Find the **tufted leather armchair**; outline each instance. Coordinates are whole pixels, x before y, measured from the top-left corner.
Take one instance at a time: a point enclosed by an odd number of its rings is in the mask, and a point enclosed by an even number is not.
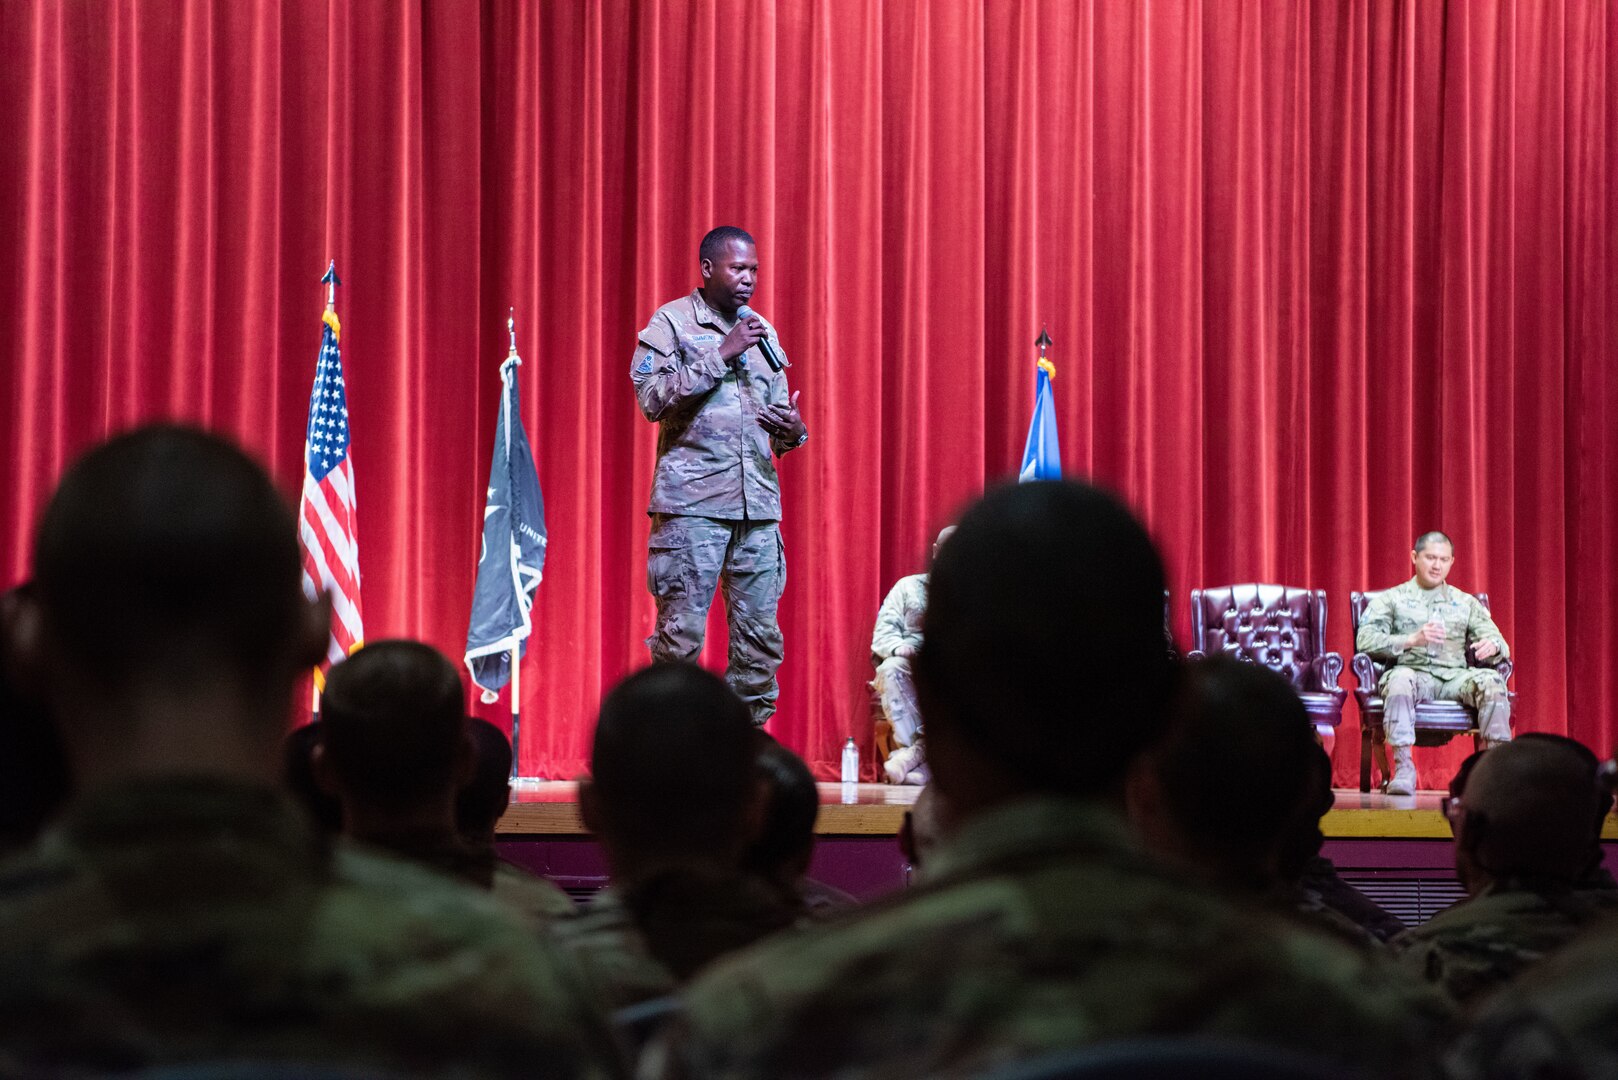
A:
[[[1357,685],[1355,695],[1361,718],[1360,791],[1370,792],[1373,775],[1373,761],[1384,779],[1391,775],[1385,742],[1384,701],[1376,690],[1387,665],[1357,651],[1350,660]],[[1456,702],[1428,701],[1416,705],[1413,725],[1418,746],[1442,746],[1457,735],[1472,735],[1475,746],[1480,738],[1476,715],[1472,710]],[[1355,592],[1350,593],[1351,626],[1356,639],[1365,611],[1378,592]],[[1514,667],[1510,659],[1492,666],[1474,660],[1468,647],[1468,662],[1473,667],[1494,667],[1508,683]],[[1479,592],[1477,599],[1486,611],[1491,610],[1488,594]],[[1508,690],[1514,720],[1516,715],[1516,693]]]
[[[1298,691],[1318,735],[1327,746],[1339,723],[1347,691],[1337,684],[1344,666],[1341,654],[1325,650],[1326,592],[1268,584],[1243,584],[1190,591],[1193,648],[1187,655],[1188,661],[1225,653],[1269,668],[1288,678]]]

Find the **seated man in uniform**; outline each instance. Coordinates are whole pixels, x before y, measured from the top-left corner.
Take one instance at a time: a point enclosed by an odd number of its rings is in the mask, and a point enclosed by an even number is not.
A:
[[[869,686],[877,693],[885,717],[890,723],[896,745],[884,766],[889,783],[924,785],[928,777],[922,740],[923,722],[916,701],[911,662],[921,644],[921,624],[927,601],[927,573],[904,576],[892,587],[879,610],[871,640],[875,675]],[[940,531],[931,550],[934,558],[954,526]]]
[[[8,620],[9,649],[58,724],[74,790],[57,821],[29,851],[0,866],[0,1075],[102,1075],[222,1061],[284,1064],[286,1076],[315,1066],[419,1075],[531,1077],[540,1061],[552,1076],[617,1076],[619,1051],[581,972],[566,954],[511,919],[487,897],[405,862],[331,842],[279,787],[282,741],[297,679],[325,654],[331,606],[304,599],[294,516],[265,472],[232,445],[196,430],[155,425],[119,437],[88,453],[69,470],[42,517],[34,552],[35,591]]]
[[[1076,483],[1045,481],[996,490],[968,512],[934,563],[916,683],[928,724],[929,761],[953,822],[924,865],[919,886],[835,920],[761,943],[718,964],[687,989],[684,1010],[656,1037],[642,1061],[642,1076],[728,1078],[971,1076],[1033,1058],[1117,1039],[1199,1034],[1306,1052],[1383,1077],[1418,1075],[1448,1008],[1436,994],[1379,958],[1264,913],[1231,905],[1142,851],[1123,815],[1122,788],[1132,765],[1163,735],[1176,677],[1162,644],[1163,567],[1143,527],[1112,497]],[[1008,724],[1023,729],[1042,751],[1030,755],[1003,737]]]
[[[1408,969],[1444,990],[1460,1005],[1472,1004],[1573,939],[1583,928],[1605,917],[1618,903],[1618,893],[1579,888],[1599,851],[1599,816],[1608,804],[1594,754],[1569,738],[1528,737],[1477,759],[1465,780],[1463,793],[1446,806],[1454,834],[1457,875],[1469,897],[1389,943]]]
[[[1504,678],[1497,671],[1469,666],[1468,649],[1478,662],[1498,664],[1510,655],[1500,630],[1476,598],[1446,583],[1454,561],[1453,546],[1447,535],[1433,530],[1417,538],[1411,555],[1416,574],[1408,581],[1377,594],[1368,606],[1357,633],[1356,648],[1388,666],[1377,688],[1385,701],[1384,722],[1387,744],[1393,748],[1394,772],[1385,789],[1391,795],[1413,795],[1418,783],[1411,749],[1415,742],[1414,715],[1417,703],[1430,700],[1457,701],[1476,711],[1484,748],[1511,739],[1509,698]]]

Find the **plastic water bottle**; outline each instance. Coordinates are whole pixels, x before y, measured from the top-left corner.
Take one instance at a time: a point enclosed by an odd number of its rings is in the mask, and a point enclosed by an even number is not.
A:
[[[846,784],[856,784],[859,780],[859,751],[853,737],[849,735],[842,749],[841,762],[841,783]]]

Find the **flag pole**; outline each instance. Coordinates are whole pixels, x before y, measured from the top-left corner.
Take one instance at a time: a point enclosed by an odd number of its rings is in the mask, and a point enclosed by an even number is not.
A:
[[[512,760],[510,779],[515,780],[520,777],[520,738],[521,692],[520,671],[521,641],[514,641],[510,652],[511,674],[511,704],[512,726],[511,730]],[[517,357],[517,346],[514,319],[514,306],[508,309],[508,323],[509,345],[508,360]]]
[[[330,258],[328,268],[320,281],[327,286],[325,313],[330,314],[335,313],[335,288],[341,282],[335,270],[335,259]],[[311,722],[319,720],[321,694],[319,665],[313,669],[311,688]]]

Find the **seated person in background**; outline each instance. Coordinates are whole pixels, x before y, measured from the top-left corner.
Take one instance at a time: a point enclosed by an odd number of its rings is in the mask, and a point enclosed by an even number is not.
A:
[[[331,835],[341,834],[343,825],[343,810],[341,801],[322,787],[315,770],[314,757],[323,735],[323,729],[318,720],[298,726],[288,733],[283,742],[283,784],[323,831]]]
[[[39,701],[21,685],[14,658],[5,654],[9,630],[29,587],[25,584],[0,596],[0,856],[28,847],[71,795],[67,765],[57,728]]]
[[[321,739],[313,758],[321,785],[343,804],[344,833],[353,839],[458,878],[483,890],[494,890],[498,861],[493,845],[475,846],[462,839],[456,817],[457,796],[471,779],[474,768],[473,747],[467,728],[459,669],[439,651],[418,641],[394,640],[370,643],[329,670],[321,703]],[[531,876],[514,888],[509,883],[499,898],[532,924],[543,926],[553,919],[573,916],[575,909],[567,895],[545,880]]]
[[[1618,908],[1618,894],[1580,891],[1576,886],[1589,873],[1598,826],[1596,814],[1609,796],[1598,779],[1594,754],[1570,740],[1524,739],[1499,747],[1476,760],[1459,796],[1446,805],[1454,833],[1457,876],[1469,894],[1466,899],[1390,942],[1402,965],[1446,991],[1458,1004],[1471,1005],[1575,937],[1582,928]]]
[[[935,785],[927,784],[918,795],[910,810],[906,812],[897,837],[898,846],[912,872],[921,873],[951,825],[947,804]]]
[[[748,706],[718,677],[692,664],[669,662],[645,668],[623,680],[604,698],[594,736],[590,776],[580,782],[579,803],[584,822],[603,847],[612,878],[612,886],[593,899],[578,919],[557,926],[557,938],[583,958],[609,1003],[619,1007],[668,994],[716,958],[793,924],[798,914],[769,884],[739,869],[742,854],[758,832],[759,798],[754,731]]]
[[[457,829],[464,840],[475,847],[494,851],[497,838],[497,825],[510,806],[511,788],[510,782],[513,754],[510,740],[499,727],[482,718],[467,716],[466,725],[472,748],[472,766],[470,778],[457,794],[454,812]]]
[[[1324,908],[1359,927],[1378,943],[1385,943],[1406,929],[1403,921],[1341,878],[1331,860],[1322,854],[1325,838],[1319,823],[1334,805],[1335,795],[1331,786],[1332,763],[1328,754],[1317,744],[1308,773],[1308,790],[1302,814],[1283,842],[1280,854],[1281,878],[1299,891],[1304,910],[1317,912]]]
[[[1506,682],[1498,671],[1469,667],[1468,649],[1478,662],[1497,664],[1507,659],[1510,653],[1496,624],[1476,598],[1449,585],[1446,580],[1454,561],[1452,542],[1444,533],[1434,531],[1418,536],[1411,556],[1416,571],[1411,580],[1378,593],[1367,608],[1357,633],[1355,649],[1388,666],[1376,689],[1383,698],[1385,738],[1392,750],[1394,771],[1384,790],[1391,795],[1412,795],[1419,784],[1411,749],[1415,742],[1414,711],[1419,701],[1457,701],[1475,710],[1484,748],[1511,740],[1510,705]]]
[[[805,915],[824,916],[857,904],[857,900],[846,892],[807,877],[815,847],[815,828],[819,807],[819,793],[812,773],[803,760],[763,730],[756,730],[757,765],[764,792],[759,833],[742,856],[742,868],[775,888],[785,903]]]
[[[191,429],[155,426],[116,438],[85,455],[67,472],[43,516],[33,556],[37,591],[12,621],[15,649],[60,728],[76,791],[60,818],[32,850],[0,867],[0,1074],[74,1076],[226,1060],[476,1076],[531,1076],[540,1061],[551,1076],[617,1076],[617,1046],[575,963],[470,889],[403,863],[330,843],[280,788],[281,749],[296,679],[325,655],[330,602],[304,599],[294,517],[263,470],[227,442]]]
[[[1125,793],[1130,818],[1147,846],[1238,902],[1269,908],[1363,947],[1378,944],[1374,936],[1303,889],[1300,882],[1303,862],[1294,855],[1302,835],[1320,836],[1318,819],[1331,805],[1330,789],[1322,807],[1320,776],[1330,768],[1302,702],[1287,679],[1266,668],[1225,656],[1185,665],[1184,684],[1167,737],[1135,763]],[[1233,778],[1239,778],[1240,798],[1229,797]]]
[[[921,625],[927,601],[927,573],[901,577],[883,601],[876,620],[871,647],[876,673],[869,686],[876,692],[897,744],[883,767],[889,783],[923,785],[927,782],[922,717],[917,705],[911,663],[922,642]],[[954,527],[941,529],[931,550],[934,558]]]
[[[721,963],[686,991],[686,1008],[649,1047],[642,1068],[649,1075],[696,1077],[958,1076],[1092,1043],[1132,1037],[1205,1034],[1316,1053],[1384,1077],[1412,1075],[1448,1015],[1442,999],[1392,967],[1335,940],[1216,899],[1139,848],[1123,816],[1122,791],[1127,771],[1163,732],[1176,675],[1162,644],[1163,569],[1145,531],[1116,499],[1077,483],[1037,482],[996,489],[968,512],[932,567],[924,643],[914,666],[935,783],[956,822],[926,862],[922,885],[824,924],[766,942]],[[1031,756],[1003,736],[1011,723],[1042,751]]]

